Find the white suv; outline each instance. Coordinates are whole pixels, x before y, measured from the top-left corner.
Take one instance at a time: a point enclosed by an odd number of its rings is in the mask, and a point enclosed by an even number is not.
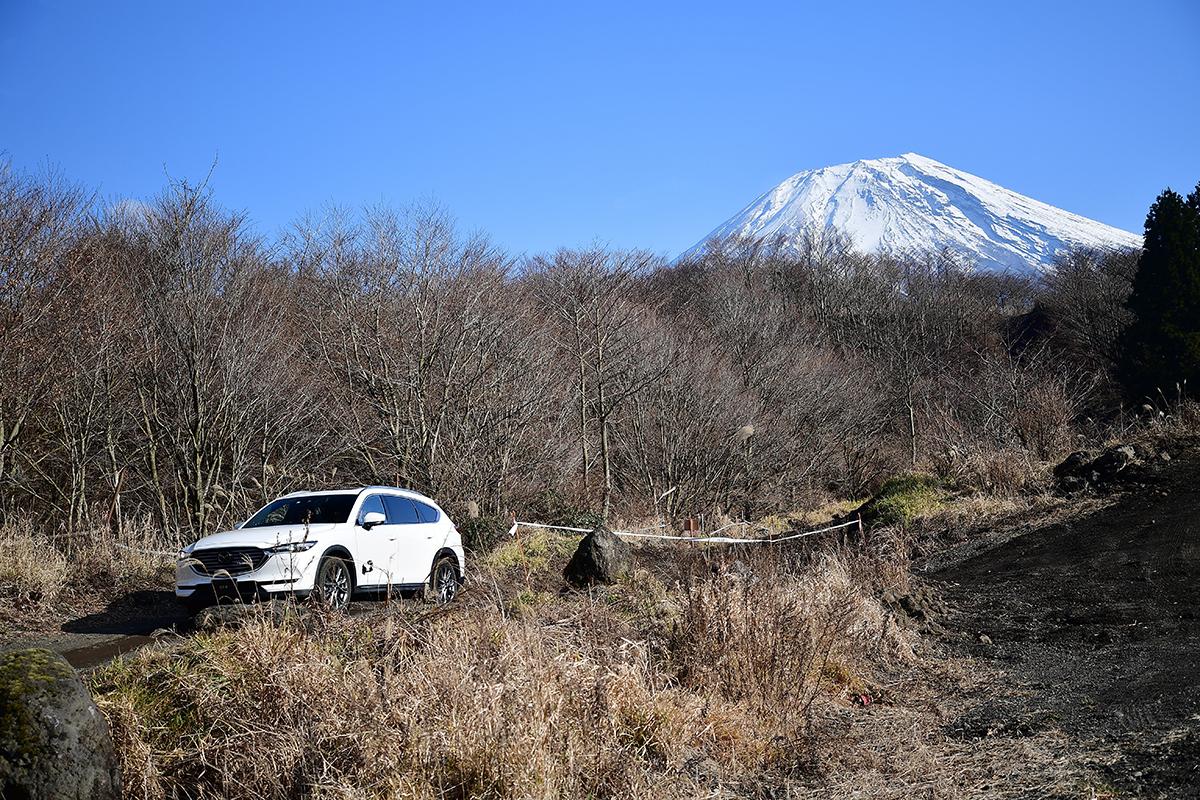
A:
[[[293,595],[302,597],[312,595],[333,608],[344,608],[356,592],[412,592],[428,589],[439,603],[453,599],[463,578],[465,562],[460,535],[451,520],[431,499],[415,492],[394,487],[374,487],[320,492],[295,492],[273,501],[235,529],[207,536],[180,551],[177,567],[175,595],[194,610],[222,599]]]

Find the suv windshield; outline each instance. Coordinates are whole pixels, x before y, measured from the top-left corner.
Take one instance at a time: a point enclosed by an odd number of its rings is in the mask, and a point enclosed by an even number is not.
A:
[[[343,523],[347,522],[356,496],[349,494],[335,494],[282,498],[274,501],[259,511],[241,527],[246,528],[291,524]]]

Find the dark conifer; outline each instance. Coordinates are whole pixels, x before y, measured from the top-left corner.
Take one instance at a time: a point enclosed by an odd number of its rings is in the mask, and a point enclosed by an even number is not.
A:
[[[1200,189],[1200,184],[1187,199],[1169,189],[1160,194],[1146,218],[1144,246],[1127,307],[1136,316],[1123,338],[1121,369],[1124,384],[1132,400],[1174,395],[1177,387],[1194,396],[1200,388]]]

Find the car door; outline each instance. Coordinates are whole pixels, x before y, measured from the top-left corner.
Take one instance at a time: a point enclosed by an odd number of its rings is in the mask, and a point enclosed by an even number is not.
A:
[[[357,556],[358,568],[357,582],[359,586],[373,586],[386,585],[388,581],[388,572],[395,536],[394,526],[387,523],[376,525],[368,530],[362,527],[365,516],[370,512],[378,512],[387,515],[384,495],[376,493],[364,498],[356,519],[359,529],[357,535],[358,552]]]
[[[390,549],[387,569],[393,585],[412,585],[423,583],[430,565],[423,563],[431,535],[421,520],[417,507],[410,498],[399,495],[385,495],[383,499],[387,509],[390,534]]]
[[[438,551],[447,544],[447,532],[439,511],[431,505],[414,499],[413,503],[417,509],[420,520],[420,534],[421,552],[419,556],[422,565],[420,581],[424,581],[428,579],[434,558]]]

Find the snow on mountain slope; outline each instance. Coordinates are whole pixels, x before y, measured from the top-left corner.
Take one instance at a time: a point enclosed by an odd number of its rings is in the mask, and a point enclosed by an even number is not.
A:
[[[1038,201],[911,152],[900,157],[861,161],[798,173],[767,192],[682,255],[681,260],[701,253],[712,238],[783,236],[786,241],[810,231],[834,228],[849,236],[857,248],[869,252],[912,253],[946,248],[970,256],[981,268],[1017,271],[1041,271],[1051,267],[1055,255],[1076,245],[1107,249],[1140,248],[1141,237]]]

